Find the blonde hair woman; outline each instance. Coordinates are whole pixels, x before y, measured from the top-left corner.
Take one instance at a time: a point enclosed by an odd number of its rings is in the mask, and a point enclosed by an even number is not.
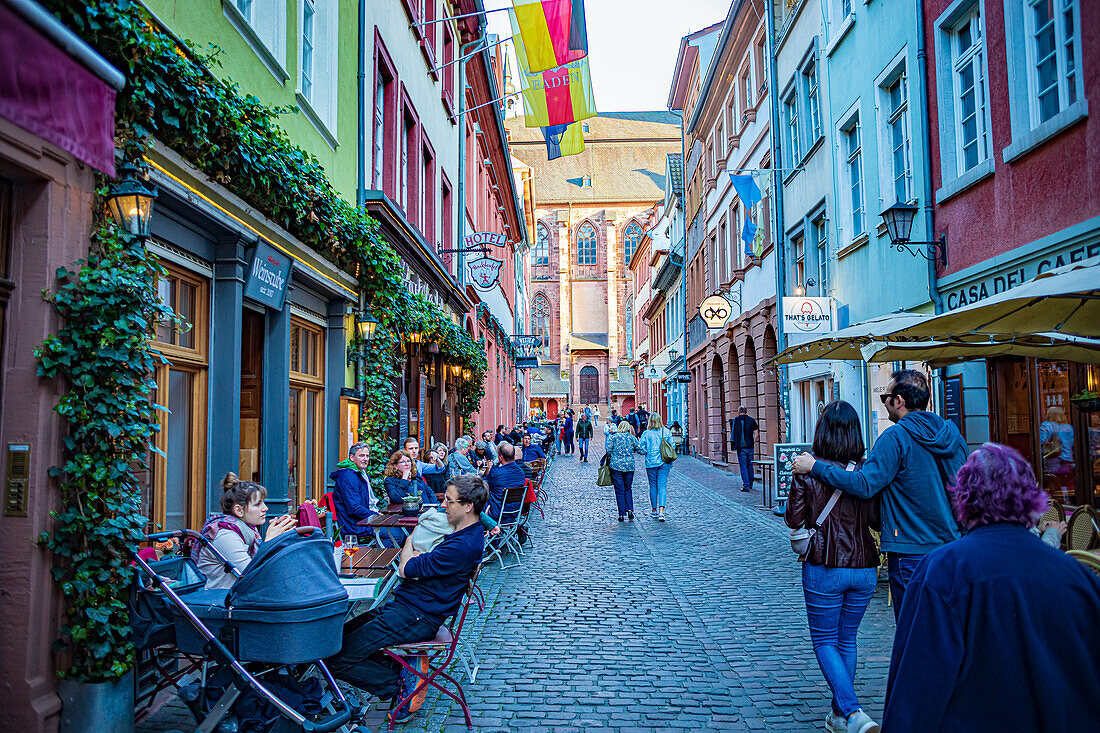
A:
[[[661,456],[661,444],[663,440],[671,440],[672,435],[670,430],[664,427],[660,413],[654,412],[649,415],[647,426],[639,441],[645,455],[645,466],[649,483],[652,515],[661,522],[665,522],[665,508],[668,476],[671,469],[671,463],[666,463]]]

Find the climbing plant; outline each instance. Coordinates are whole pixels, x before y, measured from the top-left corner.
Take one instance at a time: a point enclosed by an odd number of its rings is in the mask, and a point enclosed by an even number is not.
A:
[[[165,360],[151,344],[157,322],[174,318],[157,296],[156,279],[161,270],[139,241],[104,225],[94,232],[90,257],[57,272],[59,285],[46,296],[65,322],[36,349],[39,376],[61,380],[66,389],[55,409],[68,428],[63,440],[63,463],[49,470],[60,485],[64,506],[51,514],[55,520],[53,532],[40,538],[59,562],[52,572],[66,597],[65,619],[58,650],[67,652],[68,665],[61,675],[85,681],[117,679],[133,666],[127,603],[130,582],[129,558],[120,550],[142,538],[141,493],[132,469],[145,465],[148,446],[158,428],[154,412],[152,371]]]

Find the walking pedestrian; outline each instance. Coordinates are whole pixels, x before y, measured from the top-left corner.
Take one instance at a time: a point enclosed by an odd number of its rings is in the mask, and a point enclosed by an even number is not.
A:
[[[909,581],[896,630],[886,694],[883,729],[901,731],[1095,731],[1100,717],[1100,668],[1095,655],[1100,646],[1100,580],[1082,564],[1027,532],[1048,505],[1048,497],[1036,481],[1033,469],[1016,449],[988,442],[975,451],[957,473],[952,499],[955,515],[967,532],[964,537],[927,553]]]
[[[572,411],[568,411],[563,423],[562,434],[562,438],[565,454],[570,454],[574,453],[574,423]]]
[[[590,440],[593,434],[593,425],[588,414],[583,414],[577,423],[575,433],[579,443],[580,461],[584,462],[588,462],[588,456]]]
[[[842,492],[812,476],[796,476],[788,498],[785,520],[789,528],[814,530],[807,553],[802,558],[802,580],[810,638],[819,666],[832,693],[832,711],[826,716],[825,727],[829,731],[861,733],[877,729],[876,724],[862,709],[854,689],[857,655],[857,630],[876,587],[879,555],[869,528],[878,524],[876,499],[862,499]],[[819,417],[812,444],[813,453],[817,460],[842,469],[858,467],[865,451],[858,414],[848,402],[837,401],[828,404]]]
[[[755,434],[758,430],[758,424],[756,420],[747,414],[747,408],[743,405],[738,407],[738,416],[730,421],[730,437],[731,443],[737,455],[743,485],[741,491],[749,492],[753,490],[754,475],[753,462],[754,456]]]
[[[809,474],[833,487],[862,498],[870,498],[882,491],[880,508],[882,520],[881,548],[888,556],[889,577],[895,620],[900,612],[907,583],[924,555],[960,536],[959,529],[950,507],[947,490],[967,456],[966,444],[954,423],[928,411],[929,389],[926,375],[914,370],[894,371],[885,393],[879,397],[894,425],[884,430],[874,444],[865,463],[857,470],[849,472],[825,462],[816,462],[812,455],[804,453],[796,457],[792,466],[794,474]]]
[[[643,431],[646,430],[649,420],[650,414],[646,409],[646,405],[641,405],[636,414],[636,435],[640,438]]]
[[[635,453],[645,454],[630,425],[623,420],[617,430],[609,435],[605,446],[608,457],[612,481],[615,491],[619,522],[623,522],[625,518],[634,521],[632,488],[635,469]]]
[[[650,491],[652,516],[661,522],[665,522],[665,511],[667,483],[672,464],[665,462],[661,454],[661,441],[672,439],[671,431],[665,427],[659,413],[651,413],[648,419],[646,428],[639,440],[645,454],[645,464]]]

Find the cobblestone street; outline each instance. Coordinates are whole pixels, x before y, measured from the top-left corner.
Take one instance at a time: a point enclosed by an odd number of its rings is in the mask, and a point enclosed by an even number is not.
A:
[[[629,732],[670,729],[802,731],[820,729],[830,700],[808,639],[799,573],[782,521],[760,506],[761,492],[741,493],[739,477],[690,458],[678,459],[669,478],[667,523],[659,524],[649,516],[648,486],[640,455],[634,485],[637,521],[618,524],[612,489],[595,486],[598,459],[603,453],[603,435],[593,438],[590,464],[568,455],[555,459],[546,482],[549,498],[545,518],[533,517],[532,543],[521,566],[502,571],[494,564],[481,574],[488,610],[468,622],[467,637],[479,655],[481,668],[473,685],[461,676],[477,729],[484,732],[541,730]],[[882,581],[860,628],[857,691],[870,716],[880,718],[894,622]],[[460,707],[433,692],[406,731],[466,731]],[[139,727],[139,731],[188,730],[189,714],[174,701]],[[374,730],[384,729],[380,705],[367,720]]]

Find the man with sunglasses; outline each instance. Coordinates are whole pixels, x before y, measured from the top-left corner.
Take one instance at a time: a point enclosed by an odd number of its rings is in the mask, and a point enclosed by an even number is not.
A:
[[[878,437],[861,468],[850,472],[815,459],[811,454],[804,453],[794,459],[794,474],[810,474],[829,486],[862,498],[869,498],[881,492],[882,550],[887,552],[892,601],[896,621],[900,611],[906,585],[922,557],[929,552],[960,536],[948,494],[948,487],[954,484],[955,473],[967,459],[967,445],[954,424],[927,410],[930,392],[926,375],[916,370],[895,371],[881,399],[893,424]]]

